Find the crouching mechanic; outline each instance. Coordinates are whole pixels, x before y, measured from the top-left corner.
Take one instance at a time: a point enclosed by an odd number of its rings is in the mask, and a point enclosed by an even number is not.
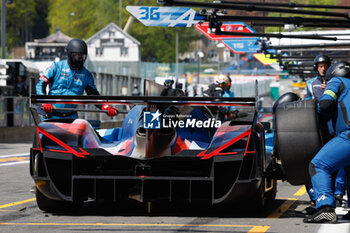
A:
[[[215,84],[211,84],[208,89],[203,92],[204,96],[221,97],[231,98],[235,97],[234,93],[230,90],[232,81],[228,74],[227,76],[221,74],[215,78],[216,80]],[[233,119],[237,118],[239,113],[235,106],[229,106],[225,107],[219,107],[219,117],[221,121],[233,120]]]
[[[92,74],[84,67],[84,63],[87,57],[87,45],[83,40],[77,39],[72,39],[66,47],[68,60],[64,60],[59,62],[55,62],[49,67],[46,70],[40,79],[36,86],[36,93],[39,95],[46,95],[46,86],[49,85],[49,95],[81,95],[85,92],[89,95],[100,95],[95,86]],[[76,111],[70,111],[72,112],[54,110],[57,108],[76,108],[76,105],[68,104],[43,104],[43,110],[47,113],[47,117],[44,119],[71,118],[78,118],[78,115]],[[119,113],[117,109],[106,104],[104,105],[95,105],[99,108],[107,111],[107,115],[111,117],[115,116]]]
[[[314,223],[337,222],[337,217],[335,210],[336,203],[332,183],[332,174],[341,168],[350,164],[350,124],[349,120],[350,110],[350,63],[344,62],[340,62],[331,66],[327,72],[326,78],[330,77],[331,79],[327,84],[326,89],[320,99],[318,108],[320,119],[325,122],[332,119],[332,121],[336,136],[326,143],[311,161],[309,170],[313,187],[315,192],[317,212],[303,219],[305,223]]]

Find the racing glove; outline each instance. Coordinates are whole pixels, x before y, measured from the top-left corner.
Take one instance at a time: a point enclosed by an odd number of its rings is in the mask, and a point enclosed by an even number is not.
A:
[[[109,117],[113,117],[118,115],[119,112],[118,109],[115,108],[110,106],[110,105],[105,104],[105,105],[102,106],[102,110],[106,110],[108,111],[107,114]]]
[[[53,110],[53,105],[51,104],[43,104],[42,107],[44,112],[49,113],[51,113]]]

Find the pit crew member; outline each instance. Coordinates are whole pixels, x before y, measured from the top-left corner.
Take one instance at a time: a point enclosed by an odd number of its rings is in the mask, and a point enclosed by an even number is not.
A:
[[[332,186],[332,173],[350,164],[350,125],[348,117],[350,113],[350,63],[346,62],[338,62],[330,67],[326,75],[333,78],[328,82],[325,90],[319,101],[318,108],[320,119],[325,122],[332,121],[336,136],[326,143],[311,161],[309,170],[313,187],[315,192],[317,212],[303,219],[305,223],[332,223],[337,221],[337,216],[335,212],[336,203]]]
[[[307,81],[306,90],[306,94],[304,99],[315,99],[319,101],[325,89],[326,85],[326,81],[325,76],[328,69],[331,65],[331,59],[326,55],[321,54],[315,57],[314,62],[314,70],[318,72],[318,76],[314,78]],[[345,193],[345,187],[346,179],[345,172],[342,167],[337,174],[335,181],[335,195],[337,199],[337,207],[342,205],[341,199]],[[306,184],[305,186],[311,201],[314,203],[315,201],[315,196],[314,191],[311,184]],[[304,212],[306,214],[313,213],[314,209],[306,208]],[[332,125],[328,124],[330,130],[332,130]]]
[[[71,39],[66,48],[68,59],[59,62],[55,62],[49,67],[46,70],[40,78],[36,86],[36,93],[39,95],[46,95],[46,88],[49,84],[49,90],[48,95],[82,95],[85,89],[86,95],[100,95],[95,86],[92,74],[84,67],[84,63],[87,57],[87,45],[83,40],[77,39]],[[78,118],[78,115],[76,111],[66,112],[68,111],[56,111],[55,108],[76,108],[76,105],[60,104],[43,104],[43,109],[47,114],[46,119],[69,118]],[[119,113],[117,109],[107,104],[97,107],[103,110],[107,110],[107,115],[111,117],[115,116]]]
[[[204,96],[223,97],[231,98],[235,97],[233,92],[231,91],[230,90],[232,81],[228,74],[226,77],[225,75],[221,74],[215,78],[215,83],[210,85],[208,89],[203,92]],[[219,118],[223,121],[231,120],[237,117],[238,115],[238,110],[233,106],[228,106],[226,107],[219,107]]]

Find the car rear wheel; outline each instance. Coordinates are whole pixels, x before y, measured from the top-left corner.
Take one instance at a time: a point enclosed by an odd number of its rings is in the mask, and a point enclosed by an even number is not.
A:
[[[262,179],[261,183],[258,188],[254,195],[253,196],[250,201],[250,205],[253,210],[257,213],[260,214],[264,211],[265,205],[265,190],[264,179]]]
[[[40,189],[35,188],[35,191],[37,204],[39,208],[40,209],[44,211],[55,211],[59,209],[62,203],[62,201],[59,201],[51,199],[47,197],[42,193],[38,190]]]
[[[78,210],[81,206],[82,205],[82,201],[77,201],[73,202],[54,200],[49,198],[44,195],[39,189],[35,188],[36,199],[38,207],[42,210],[47,212],[51,212],[70,211],[74,211]]]
[[[275,121],[276,123],[275,128],[276,146],[286,178],[291,185],[301,185],[307,183],[310,179],[308,171],[309,164],[312,159],[321,148],[322,144],[320,129],[318,121],[318,117],[316,109],[317,105],[315,100],[305,100],[301,101],[298,101],[280,104],[276,109],[275,116]]]

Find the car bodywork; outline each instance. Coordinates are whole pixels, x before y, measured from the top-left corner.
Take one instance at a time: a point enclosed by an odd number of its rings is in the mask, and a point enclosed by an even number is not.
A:
[[[213,204],[234,203],[248,199],[262,207],[266,199],[274,199],[276,192],[276,181],[270,174],[275,169],[276,161],[271,152],[265,150],[265,129],[257,119],[256,98],[168,97],[147,97],[67,96],[36,96],[31,96],[32,104],[47,103],[99,104],[105,103],[132,106],[121,127],[109,129],[94,129],[90,122],[83,119],[64,119],[36,122],[36,133],[30,155],[30,173],[40,194],[44,195],[46,201],[61,201],[69,203],[75,203],[87,200],[103,200],[120,201],[130,198],[145,202],[165,201],[170,202],[202,202]],[[155,112],[157,109],[163,114],[174,115],[168,119],[170,126],[158,129],[148,129],[144,127],[145,112]],[[234,106],[240,110],[248,112],[246,116],[217,124],[213,114],[219,106]],[[44,206],[37,194],[37,203],[42,210],[52,210]],[[190,121],[189,127],[181,127],[175,123]],[[198,127],[207,122],[208,128]],[[37,119],[36,112],[32,107],[33,116]],[[203,121],[199,125],[191,123],[195,121]]]

